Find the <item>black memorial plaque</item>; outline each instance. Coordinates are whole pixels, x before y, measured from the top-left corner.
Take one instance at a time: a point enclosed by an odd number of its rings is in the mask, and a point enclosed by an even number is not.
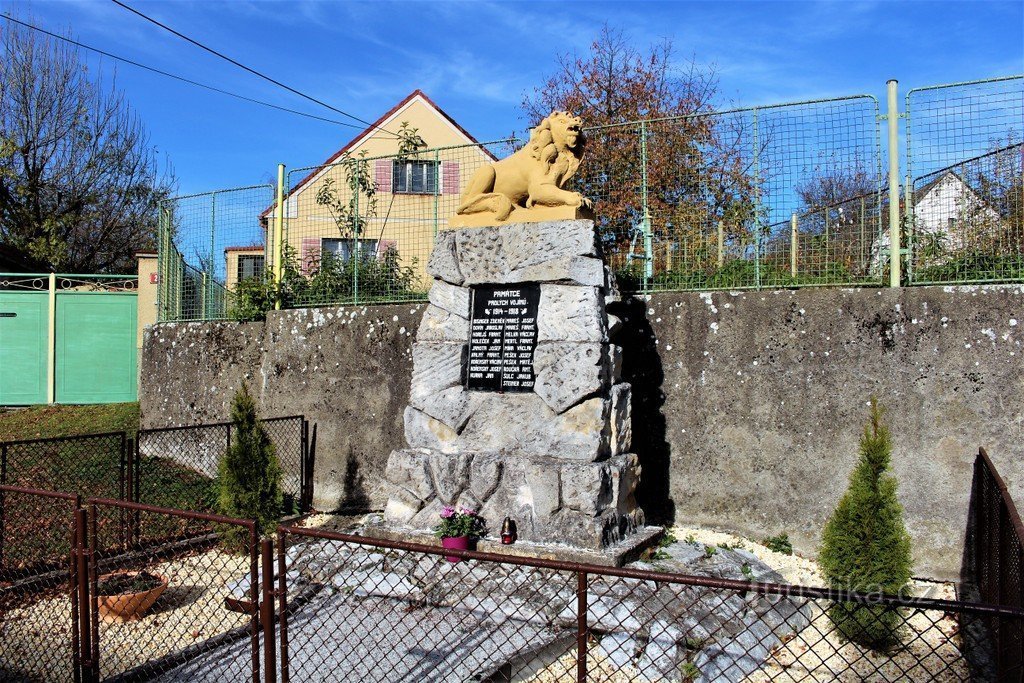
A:
[[[533,357],[537,339],[536,319],[540,295],[540,286],[536,283],[510,285],[482,285],[473,287],[469,352],[466,385],[467,390],[510,392],[531,392],[534,385]]]

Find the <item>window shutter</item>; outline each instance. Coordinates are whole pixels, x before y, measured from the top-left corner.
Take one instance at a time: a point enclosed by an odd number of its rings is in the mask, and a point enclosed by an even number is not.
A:
[[[377,192],[384,193],[392,193],[392,161],[389,159],[379,159],[375,161],[375,181],[377,188]]]
[[[318,269],[321,258],[321,242],[319,237],[311,237],[309,238],[302,238],[300,258],[300,272],[304,275],[309,275],[312,270]]]
[[[378,260],[382,260],[386,254],[390,249],[397,249],[397,240],[386,240],[382,239],[378,242],[376,255]]]
[[[447,161],[442,163],[442,178],[443,182],[442,189],[442,193],[447,194],[460,194],[460,167],[458,162]]]

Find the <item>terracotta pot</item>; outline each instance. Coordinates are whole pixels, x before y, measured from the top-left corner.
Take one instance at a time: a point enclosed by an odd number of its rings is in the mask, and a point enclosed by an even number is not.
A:
[[[469,536],[461,536],[459,537],[442,537],[442,547],[448,549],[469,550]],[[455,556],[446,556],[446,560],[451,563],[457,563],[462,561],[463,559]]]
[[[151,572],[144,572],[160,580],[161,584],[151,589],[135,593],[126,593],[115,595],[97,595],[95,599],[99,613],[105,623],[122,623],[136,621],[142,618],[146,612],[166,589],[168,582],[164,576]],[[100,582],[118,576],[135,576],[143,572],[116,572],[100,576]]]

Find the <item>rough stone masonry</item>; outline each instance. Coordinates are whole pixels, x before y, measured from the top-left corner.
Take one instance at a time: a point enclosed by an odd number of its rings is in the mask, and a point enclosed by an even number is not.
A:
[[[643,511],[636,505],[635,492],[640,473],[637,456],[631,452],[630,385],[621,380],[621,348],[611,342],[621,321],[606,312],[606,304],[619,296],[612,277],[602,261],[592,220],[561,220],[446,231],[440,234],[426,270],[435,279],[413,349],[413,372],[409,404],[403,415],[408,448],[392,451],[385,471],[389,489],[385,523],[423,531],[435,525],[444,504],[475,508],[494,528],[508,515],[517,523],[519,538],[527,542],[562,543],[597,551],[614,544],[643,526]],[[532,378],[514,391],[476,391],[467,380],[472,301],[476,285],[506,285],[516,294],[515,284],[540,285],[536,320],[526,320],[536,331]]]

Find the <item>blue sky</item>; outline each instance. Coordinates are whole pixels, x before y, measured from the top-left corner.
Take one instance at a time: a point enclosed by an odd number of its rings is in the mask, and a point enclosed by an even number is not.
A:
[[[885,80],[897,77],[904,88],[1024,73],[1024,2],[574,2],[510,3],[422,1],[418,2],[238,1],[233,2],[128,0],[129,4],[176,29],[294,87],[371,122],[415,88],[422,89],[479,140],[496,139],[528,126],[519,109],[523,96],[553,71],[557,53],[585,52],[603,23],[622,29],[641,50],[665,37],[672,38],[681,69],[688,58],[717,71],[722,105],[752,105],[868,93],[884,101]],[[112,75],[146,123],[154,145],[172,162],[183,193],[254,184],[272,179],[278,162],[292,168],[319,163],[357,133],[357,129],[319,122],[238,101],[123,65],[85,55],[90,68]],[[0,0],[0,9],[52,31],[69,31],[80,41],[182,76],[272,103],[333,118],[337,115],[233,67],[105,0]]]

